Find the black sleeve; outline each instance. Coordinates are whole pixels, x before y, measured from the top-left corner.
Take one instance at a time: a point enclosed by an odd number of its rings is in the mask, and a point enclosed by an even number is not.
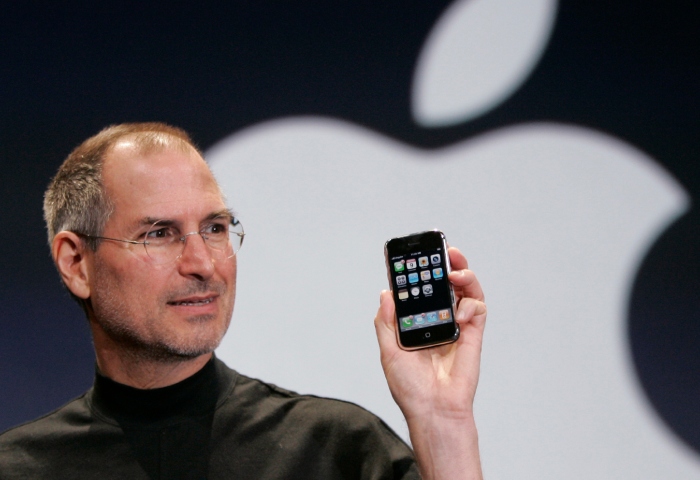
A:
[[[383,421],[363,408],[348,402],[297,394],[255,380],[243,378],[239,380],[234,397],[216,416],[212,440],[212,452],[209,478],[304,479],[420,479],[412,450]]]

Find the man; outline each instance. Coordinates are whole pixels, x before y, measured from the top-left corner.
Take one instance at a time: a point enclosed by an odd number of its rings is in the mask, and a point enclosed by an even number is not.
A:
[[[113,125],[83,143],[70,154],[47,189],[44,206],[52,255],[64,285],[84,309],[92,334],[98,368],[93,388],[61,409],[0,435],[0,478],[419,478],[419,472],[425,478],[481,478],[478,445],[472,407],[478,377],[481,343],[486,314],[481,287],[458,250],[449,249],[454,272],[449,275],[459,301],[456,315],[463,335],[452,345],[412,352],[397,348],[393,301],[389,292],[382,292],[375,322],[383,367],[392,394],[407,419],[417,465],[409,448],[377,418],[357,406],[340,401],[301,395],[237,374],[212,355],[230,324],[236,289],[236,253],[244,237],[206,163],[185,132],[159,123]]]

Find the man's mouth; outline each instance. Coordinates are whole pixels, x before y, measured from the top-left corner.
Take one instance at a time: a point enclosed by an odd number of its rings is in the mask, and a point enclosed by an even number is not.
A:
[[[195,299],[190,299],[179,301],[167,302],[171,305],[178,306],[200,306],[208,304],[214,301],[215,297],[210,297],[210,298],[194,300]]]

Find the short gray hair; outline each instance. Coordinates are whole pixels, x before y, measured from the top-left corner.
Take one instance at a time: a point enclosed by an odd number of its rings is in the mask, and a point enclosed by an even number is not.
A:
[[[82,143],[69,154],[50,183],[44,195],[44,216],[47,227],[49,245],[53,242],[55,236],[59,231],[67,230],[94,237],[102,234],[106,223],[113,211],[113,205],[103,186],[102,172],[105,155],[117,142],[125,137],[132,139],[143,154],[171,146],[185,150],[192,148],[202,156],[199,150],[185,131],[162,123],[150,122],[148,123],[128,123],[109,126]],[[87,237],[86,240],[89,247],[95,251],[98,244],[94,238]]]
[[[103,183],[102,172],[105,156],[118,141],[127,137],[134,143],[142,154],[173,147],[186,151],[193,149],[202,157],[202,154],[185,131],[162,123],[151,122],[147,123],[128,123],[109,126],[82,143],[69,154],[50,183],[44,195],[44,216],[47,226],[49,246],[57,233],[66,230],[85,235],[80,238],[95,252],[100,240],[92,237],[101,236],[105,226],[115,206],[106,193]],[[89,302],[76,296],[68,289],[70,296],[81,306],[88,317],[91,308]]]

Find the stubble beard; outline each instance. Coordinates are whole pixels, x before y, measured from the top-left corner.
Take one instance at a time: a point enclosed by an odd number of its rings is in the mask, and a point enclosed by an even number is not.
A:
[[[94,296],[93,302],[94,320],[104,332],[120,349],[120,353],[134,360],[164,363],[177,363],[196,358],[214,351],[220,343],[229,325],[233,303],[232,293],[227,291],[224,283],[211,281],[199,282],[194,281],[183,288],[168,292],[158,299],[159,310],[155,312],[146,312],[145,318],[137,318],[128,302],[120,293],[121,289],[107,276],[102,276],[95,282],[95,292],[102,292]],[[207,292],[216,292],[219,296],[216,301],[224,302],[221,314],[227,318],[224,322],[217,322],[217,315],[211,314],[187,317],[186,321],[196,326],[185,339],[179,338],[167,330],[168,326],[162,324],[168,300]],[[144,334],[148,330],[152,335]],[[212,333],[212,329],[219,330]]]

